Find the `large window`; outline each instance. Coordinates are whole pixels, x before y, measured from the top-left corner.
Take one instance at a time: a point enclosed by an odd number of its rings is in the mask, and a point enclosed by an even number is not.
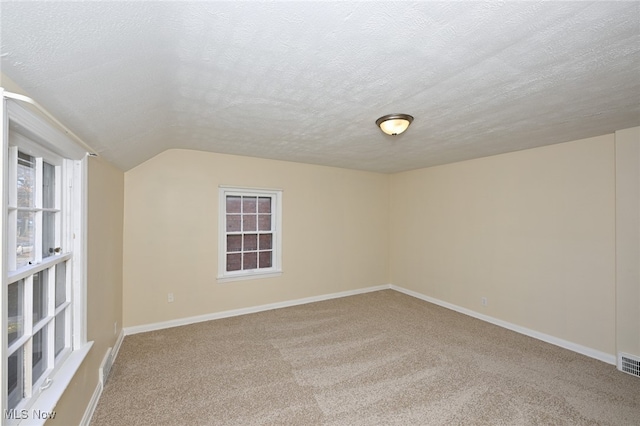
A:
[[[15,101],[6,101],[3,96],[1,110],[5,125],[9,124],[3,140],[2,165],[6,172],[3,176],[2,195],[5,204],[1,227],[3,245],[2,282],[3,313],[1,322],[3,330],[2,389],[2,424],[16,424],[23,420],[29,424],[38,423],[39,418],[32,418],[32,413],[53,410],[55,404],[91,346],[86,341],[84,319],[85,289],[83,229],[84,218],[83,183],[85,152],[79,153],[77,149],[64,150],[64,133],[52,128],[50,123]]]
[[[281,274],[281,191],[277,190],[248,189],[244,188],[220,187],[220,221],[219,268],[218,281],[224,281],[271,276]]]
[[[8,154],[8,203],[7,220],[8,258],[7,307],[8,311],[7,350],[8,365],[7,378],[7,408],[14,409],[28,401],[34,394],[34,388],[45,386],[48,375],[71,352],[70,323],[71,310],[69,265],[73,255],[72,247],[63,236],[69,225],[63,221],[63,202],[69,198],[62,190],[62,174],[69,175],[67,160],[54,156],[35,155],[33,148],[27,154],[18,146],[10,146]]]

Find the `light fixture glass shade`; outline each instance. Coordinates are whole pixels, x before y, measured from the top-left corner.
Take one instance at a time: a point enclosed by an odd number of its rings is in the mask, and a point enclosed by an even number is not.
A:
[[[390,114],[379,118],[376,123],[380,128],[383,132],[389,135],[398,135],[404,132],[409,126],[413,120],[412,116],[405,114]]]

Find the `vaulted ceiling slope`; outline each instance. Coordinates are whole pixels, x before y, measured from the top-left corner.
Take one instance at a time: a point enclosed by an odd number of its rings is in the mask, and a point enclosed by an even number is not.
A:
[[[584,138],[640,125],[640,2],[127,2],[2,2],[0,6],[2,71],[107,159],[125,171],[169,148],[184,148],[391,173]],[[384,136],[374,124],[378,116],[398,112],[413,114],[415,121],[406,133],[396,137]]]

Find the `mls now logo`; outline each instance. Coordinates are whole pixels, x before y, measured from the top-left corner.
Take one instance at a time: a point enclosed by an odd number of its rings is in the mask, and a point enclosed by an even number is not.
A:
[[[47,412],[49,411],[33,410],[31,413],[31,417],[29,411],[25,409],[20,410],[16,409],[5,409],[4,412],[4,418],[7,420],[23,420],[31,418],[40,420],[53,419],[55,418],[56,413],[55,411]]]

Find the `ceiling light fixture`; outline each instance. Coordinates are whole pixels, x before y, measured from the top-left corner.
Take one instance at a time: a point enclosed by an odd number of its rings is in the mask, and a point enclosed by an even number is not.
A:
[[[389,135],[398,135],[404,132],[409,126],[413,120],[413,116],[406,114],[389,114],[384,116],[383,116],[376,120],[376,123],[380,128],[383,132]]]

